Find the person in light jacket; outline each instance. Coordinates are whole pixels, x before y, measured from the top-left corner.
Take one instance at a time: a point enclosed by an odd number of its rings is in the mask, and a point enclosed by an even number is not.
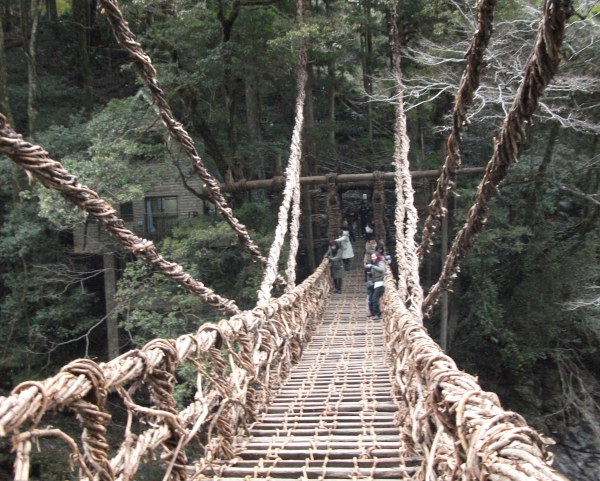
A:
[[[366,264],[365,267],[371,269],[371,279],[373,283],[373,291],[369,298],[369,309],[370,313],[373,317],[373,320],[377,320],[381,318],[380,299],[383,294],[385,289],[384,284],[384,278],[386,267],[383,257],[376,253],[372,253],[370,264]]]
[[[341,229],[349,232],[349,233],[350,240],[353,244],[356,240],[352,225],[351,225],[347,219],[344,219],[340,228]]]
[[[328,258],[330,261],[331,272],[334,283],[334,293],[341,293],[342,284],[342,280],[345,276],[345,270],[343,261],[342,256],[342,251],[338,242],[336,241],[331,241],[329,249],[323,258]]]
[[[354,256],[353,248],[350,239],[349,235],[349,231],[340,229],[341,231],[341,237],[335,240],[340,244],[342,253],[342,257],[344,265],[346,270],[349,270],[351,260]]]

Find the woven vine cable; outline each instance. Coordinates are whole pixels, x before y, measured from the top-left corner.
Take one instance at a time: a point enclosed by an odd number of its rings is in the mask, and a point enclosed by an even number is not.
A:
[[[167,465],[177,458],[175,469],[181,474],[179,458],[183,453],[182,448],[200,433],[213,439],[205,445],[205,456],[216,454],[222,458],[235,456],[234,446],[238,430],[255,416],[262,406],[256,399],[252,386],[259,381],[268,392],[286,377],[287,368],[273,370],[272,384],[264,380],[270,366],[290,365],[297,357],[290,354],[307,342],[327,303],[330,286],[328,263],[323,262],[315,273],[292,291],[272,300],[267,307],[259,307],[220,321],[218,325],[205,323],[195,334],[186,334],[175,340],[157,339],[148,343],[144,348],[127,352],[110,362],[98,364],[88,360],[77,360],[65,367],[55,376],[39,382],[28,381],[17,386],[9,396],[0,398],[0,436],[20,432],[35,439],[44,434],[35,429],[45,412],[63,408],[82,409],[88,419],[84,419],[84,441],[96,448],[100,446],[89,433],[103,433],[106,416],[101,413],[102,402],[93,401],[113,389],[122,394],[125,387],[148,382],[157,404],[151,408],[138,406],[123,398],[127,408],[153,420],[135,436],[128,435],[111,460],[107,470],[102,453],[97,450],[93,455],[98,461],[79,458],[78,462],[94,473],[113,471],[116,480],[131,479],[144,457],[154,458],[156,450],[162,450],[162,460]],[[173,405],[171,389],[177,364],[184,361],[192,362],[200,374],[199,388],[192,402],[181,413],[170,412]],[[179,451],[169,443],[179,438]],[[29,462],[28,458],[20,460],[19,471],[24,472],[23,462]],[[222,355],[222,350],[229,351],[229,361]],[[98,410],[93,409],[88,400],[98,405]],[[91,478],[83,473],[82,480]]]
[[[394,363],[393,378],[400,399],[404,400],[407,412],[402,416],[402,432],[405,442],[423,456],[419,479],[426,480],[442,479],[528,481],[566,481],[566,477],[552,468],[553,455],[547,447],[555,442],[540,436],[519,414],[503,410],[496,394],[483,391],[476,378],[458,369],[455,363],[431,338],[422,324],[406,307],[396,287],[392,273],[389,268],[385,278],[385,293],[383,298],[384,324],[387,345]]]
[[[300,225],[300,218],[301,210],[300,206],[301,196],[301,192],[300,183],[298,182],[294,189],[292,200],[292,212],[290,230],[290,249],[288,257],[286,273],[287,283],[286,291],[292,290],[295,285],[296,275],[296,267],[297,263],[296,256],[298,251],[299,245],[298,237]]]
[[[297,238],[300,212],[299,205],[300,186],[301,136],[304,119],[304,105],[306,93],[306,83],[308,79],[306,46],[303,39],[297,57],[297,91],[295,124],[292,136],[289,161],[285,171],[286,182],[283,194],[283,199],[279,209],[278,222],[275,233],[275,237],[270,249],[261,287],[258,292],[259,306],[267,303],[271,296],[271,288],[277,276],[278,262],[288,226],[288,216],[293,195],[296,190],[298,195],[297,216],[292,218],[292,230],[290,238],[291,249],[297,250]],[[297,13],[300,27],[302,25],[302,0],[297,0]],[[288,279],[290,274],[291,265],[295,266],[295,259],[290,263],[292,254],[290,250],[290,260],[288,260]],[[295,282],[295,272],[291,279]]]
[[[482,229],[487,217],[490,201],[499,189],[499,184],[506,176],[510,167],[518,158],[520,148],[525,141],[526,127],[538,106],[539,100],[548,84],[557,73],[561,58],[560,49],[563,41],[566,22],[574,12],[572,0],[544,0],[543,17],[539,25],[536,44],[527,65],[513,104],[505,119],[501,130],[495,141],[494,153],[488,164],[483,178],[476,193],[475,202],[469,211],[466,222],[455,238],[438,282],[431,288],[424,303],[427,316],[431,313],[433,307],[437,302],[443,290],[447,289],[457,275],[460,265],[466,254],[472,250],[476,237]]]
[[[205,167],[194,145],[193,141],[180,122],[175,120],[174,116],[156,77],[156,71],[153,66],[150,58],[143,50],[131,31],[120,10],[118,0],[100,0],[102,11],[106,16],[112,28],[114,34],[119,44],[132,58],[137,70],[150,92],[154,101],[154,105],[158,110],[162,121],[169,133],[182,147],[189,159],[194,171],[204,183],[215,206],[230,226],[236,233],[241,244],[254,261],[259,263],[262,267],[266,267],[268,261],[261,254],[258,248],[251,239],[245,226],[236,219],[221,192],[216,181]],[[279,276],[276,281],[278,285],[285,286],[285,280]]]
[[[240,312],[234,301],[223,298],[185,272],[181,266],[167,261],[159,255],[156,248],[152,242],[137,236],[127,228],[124,222],[115,215],[115,210],[95,192],[77,181],[76,177],[70,174],[60,163],[49,158],[48,154],[39,146],[28,143],[8,125],[4,116],[0,113],[0,150],[14,162],[36,178],[46,187],[59,191],[65,199],[78,206],[100,222],[120,245],[148,263],[155,269],[176,282],[216,310],[232,315]]]
[[[397,2],[393,1],[390,7],[390,45],[392,53],[392,74],[395,82],[394,95],[396,100],[394,136],[395,148],[393,158],[394,160],[397,203],[395,220],[396,224],[396,249],[400,273],[399,278],[399,284],[401,292],[406,284],[407,301],[410,301],[409,308],[417,318],[422,318],[423,291],[419,279],[419,261],[415,236],[417,232],[418,214],[414,204],[414,193],[408,155],[410,143],[407,131],[403,100],[404,87],[402,81],[401,58],[401,48],[397,22]]]
[[[483,58],[493,31],[493,17],[496,0],[479,0],[477,6],[477,14],[478,26],[465,56],[467,60],[467,65],[463,74],[456,98],[452,116],[452,127],[447,143],[448,152],[429,207],[429,214],[425,222],[422,234],[422,240],[417,252],[420,258],[431,249],[433,242],[432,238],[440,224],[441,218],[447,214],[446,207],[448,198],[454,191],[454,181],[457,172],[461,167],[461,132],[468,122],[466,111],[472,105],[475,93],[479,86],[480,80],[480,74],[486,64]]]

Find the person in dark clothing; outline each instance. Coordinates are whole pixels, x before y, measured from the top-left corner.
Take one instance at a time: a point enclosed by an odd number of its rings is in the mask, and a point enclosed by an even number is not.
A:
[[[355,212],[351,205],[347,205],[345,209],[344,210],[344,218],[351,226],[355,219]]]
[[[331,272],[334,283],[334,293],[341,293],[342,284],[342,280],[345,276],[345,270],[342,255],[342,251],[339,242],[335,241],[331,241],[329,249],[323,258],[327,258],[330,260]]]
[[[384,259],[377,253],[373,253],[371,257],[371,263],[364,266],[371,269],[371,279],[373,283],[373,291],[369,298],[369,309],[370,313],[373,317],[373,320],[379,320],[381,315],[380,304],[380,299],[385,290],[384,283],[384,277],[386,268]]]
[[[354,231],[351,224],[349,223],[347,219],[344,219],[340,228],[342,231],[346,231],[349,232],[350,241],[354,244],[356,240],[355,236]]]
[[[361,224],[361,232],[364,234],[362,235],[366,234],[366,230],[369,213],[370,209],[366,202],[364,201],[363,201],[360,206],[358,212],[360,218]]]

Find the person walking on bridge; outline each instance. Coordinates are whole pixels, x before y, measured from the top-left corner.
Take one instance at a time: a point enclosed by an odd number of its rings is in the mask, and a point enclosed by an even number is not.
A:
[[[354,256],[353,248],[350,239],[348,230],[343,230],[341,227],[338,231],[338,234],[342,236],[335,240],[340,244],[342,253],[342,257],[345,269],[345,270],[349,270],[351,260]]]
[[[342,280],[345,276],[345,269],[342,256],[342,250],[338,241],[331,241],[330,246],[327,252],[324,257],[329,259],[330,263],[331,272],[334,283],[334,293],[341,293],[342,284]]]
[[[350,240],[353,244],[356,240],[352,225],[345,219],[344,219],[341,226],[339,227],[344,231],[348,231],[349,233]]]
[[[385,262],[382,256],[376,252],[371,255],[371,262],[364,267],[371,270],[371,280],[373,283],[373,291],[369,298],[369,309],[370,313],[373,317],[373,320],[381,320],[380,299],[383,294],[385,289],[384,284],[385,266]]]
[[[376,252],[377,243],[374,239],[366,242],[365,247],[364,258],[364,262],[365,266],[370,265],[371,259],[371,255]],[[364,280],[367,282],[371,272],[369,267],[366,267],[365,270]]]

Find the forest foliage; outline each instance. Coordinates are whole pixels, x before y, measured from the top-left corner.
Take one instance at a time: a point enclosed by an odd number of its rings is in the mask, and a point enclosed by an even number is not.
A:
[[[561,71],[549,88],[532,123],[520,160],[493,201],[488,225],[464,264],[450,298],[450,353],[465,370],[479,375],[484,388],[498,391],[506,402],[532,416],[550,416],[552,426],[584,421],[591,432],[600,417],[600,319],[598,222],[600,215],[600,64],[599,59],[600,9],[593,2],[581,1],[567,28]],[[308,175],[339,169],[342,161],[367,170],[391,170],[393,106],[386,0],[306,0],[306,23],[301,28],[295,23],[293,2],[273,0],[124,0],[121,5],[130,25],[152,60],[175,114],[191,134],[209,170],[221,181],[230,171],[235,180],[268,178],[276,174],[278,156],[287,159],[294,115],[296,38],[304,34],[309,44],[309,94],[305,114],[303,173]],[[119,48],[95,0],[45,1],[0,0],[0,110],[23,135],[43,147],[85,183],[115,205],[142,197],[166,162],[190,176],[185,159],[169,139],[126,54]],[[44,377],[75,355],[106,356],[101,261],[95,256],[73,255],[71,231],[82,215],[56,195],[30,181],[4,157],[0,158],[0,389],[7,390],[21,379]],[[412,169],[438,169],[443,159],[452,103],[464,66],[464,55],[475,27],[475,2],[459,0],[399,1]],[[509,0],[498,4],[494,32],[463,143],[463,166],[484,166],[491,156],[495,135],[512,101],[536,36],[541,1]],[[236,243],[235,236],[220,219],[203,217],[183,222],[160,245],[162,252],[221,294],[248,308],[254,303],[261,273]],[[173,337],[219,317],[138,261],[128,258],[116,298],[128,349],[157,336]],[[263,252],[270,246],[278,196],[267,194],[256,204],[237,194],[231,201]],[[450,210],[451,232],[457,232],[474,197],[477,180],[461,176]],[[425,289],[436,281],[440,268],[439,239],[434,252],[423,261],[421,275]],[[439,319],[437,312],[427,324],[436,337]],[[32,28],[37,5],[41,5],[38,30]]]

